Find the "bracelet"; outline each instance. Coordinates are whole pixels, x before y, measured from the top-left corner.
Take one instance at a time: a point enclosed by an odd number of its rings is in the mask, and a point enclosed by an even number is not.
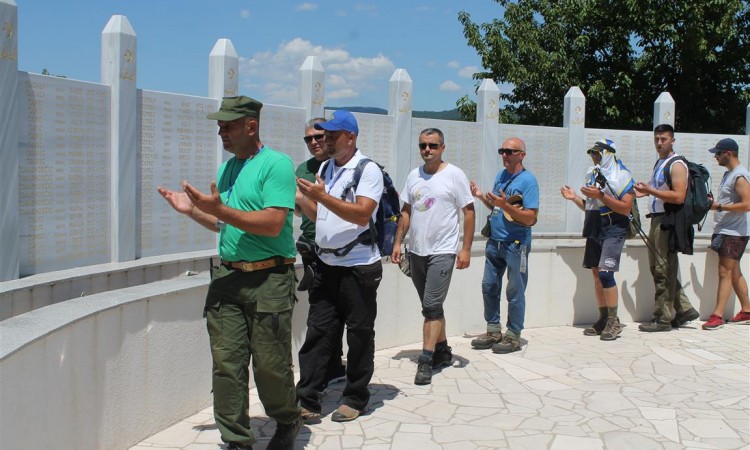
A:
[[[717,206],[717,212],[722,212],[722,206],[723,205],[719,204]]]

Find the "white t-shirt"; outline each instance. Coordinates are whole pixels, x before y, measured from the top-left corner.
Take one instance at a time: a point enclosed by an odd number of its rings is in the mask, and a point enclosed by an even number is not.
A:
[[[463,171],[454,165],[449,164],[441,170],[431,175],[424,172],[424,166],[412,170],[408,176],[401,194],[401,200],[411,205],[411,211],[409,235],[410,251],[421,256],[440,254],[456,254],[459,249],[459,211],[473,202],[468,180]]]
[[[361,226],[344,220],[319,203],[317,207],[316,232],[316,242],[320,248],[335,249],[341,248],[352,242],[364,231],[369,229],[369,225]],[[326,192],[339,199],[344,189],[352,183],[355,168],[360,160],[365,157],[358,149],[351,160],[341,167],[336,167],[333,158],[329,163],[322,165],[319,174],[324,181]],[[349,202],[356,202],[356,196],[363,196],[379,202],[384,188],[382,172],[373,161],[365,166],[358,184],[356,191],[350,189],[345,199]],[[326,264],[336,266],[353,266],[373,263],[382,257],[376,245],[357,244],[346,256],[336,256],[330,253],[324,253],[318,256]],[[372,221],[376,218],[377,207],[373,212]]]

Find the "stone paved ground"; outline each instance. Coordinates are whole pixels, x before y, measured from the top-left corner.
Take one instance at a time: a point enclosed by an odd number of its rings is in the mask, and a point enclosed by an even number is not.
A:
[[[520,449],[745,449],[750,448],[750,325],[728,325],[718,330],[704,332],[697,321],[673,332],[648,334],[638,331],[636,323],[627,323],[621,338],[613,343],[582,335],[582,329],[566,326],[525,330],[523,351],[507,355],[497,355],[488,350],[475,350],[470,347],[471,335],[450,338],[455,364],[434,374],[431,386],[415,386],[416,359],[422,346],[418,343],[376,352],[376,372],[371,384],[372,399],[369,412],[353,422],[342,424],[330,421],[330,413],[335,409],[344,384],[333,384],[324,399],[322,421],[302,427],[295,449],[380,449],[416,450],[429,449],[462,450],[499,448]],[[209,408],[137,444],[131,450],[159,449],[218,450],[220,439]],[[251,392],[251,413],[258,440],[253,448],[264,450],[276,425],[264,416],[255,391]]]

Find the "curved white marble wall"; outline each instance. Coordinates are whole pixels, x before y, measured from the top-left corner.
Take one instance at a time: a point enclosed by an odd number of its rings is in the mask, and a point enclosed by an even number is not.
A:
[[[0,325],[0,448],[113,449],[124,449],[211,404],[210,357],[202,310],[208,276],[204,271],[196,276],[183,276],[61,302],[2,321]],[[580,268],[583,240],[549,236],[545,239],[536,238],[530,259],[530,284],[527,290],[526,324],[527,328],[590,323],[596,318],[590,272]],[[388,262],[379,291],[375,346],[380,349],[421,341],[421,319],[419,301],[410,280]],[[484,242],[476,242],[470,269],[455,271],[446,307],[448,335],[483,332],[481,288]],[[649,320],[653,305],[653,290],[644,244],[632,241],[626,248],[617,280],[621,298],[620,315],[624,322]],[[682,281],[691,300],[705,319],[713,308],[716,289],[716,254],[704,250],[708,242],[698,241],[695,256],[680,256]],[[295,353],[304,338],[307,300],[302,294],[294,315],[294,337]],[[727,314],[737,309],[733,296]],[[743,269],[749,273],[747,257]]]

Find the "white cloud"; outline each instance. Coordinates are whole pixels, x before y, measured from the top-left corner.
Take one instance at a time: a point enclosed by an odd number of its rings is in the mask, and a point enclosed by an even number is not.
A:
[[[295,9],[297,11],[307,11],[314,10],[318,8],[318,4],[313,3],[309,3],[305,2],[307,3],[302,3],[296,6]]]
[[[447,80],[440,84],[439,89],[441,91],[448,92],[452,92],[459,91],[461,88],[458,84],[450,80]]]
[[[395,69],[393,62],[387,57],[381,54],[372,57],[351,55],[348,51],[340,48],[327,48],[300,38],[280,43],[275,50],[256,53],[249,57],[240,57],[240,87],[253,90],[253,94],[273,104],[296,105],[298,100],[297,88],[299,81],[299,69],[307,56],[317,56],[326,73],[326,100],[353,98],[358,97],[361,92],[387,89],[387,81]]]
[[[460,67],[460,63],[457,61],[453,60],[448,62],[447,65],[450,68],[457,69]]]
[[[250,10],[246,9],[242,9],[240,12],[241,17],[246,19],[250,17]]]
[[[462,78],[466,78],[471,79],[475,73],[479,72],[479,68],[476,66],[466,66],[459,70],[458,75],[462,77]]]

